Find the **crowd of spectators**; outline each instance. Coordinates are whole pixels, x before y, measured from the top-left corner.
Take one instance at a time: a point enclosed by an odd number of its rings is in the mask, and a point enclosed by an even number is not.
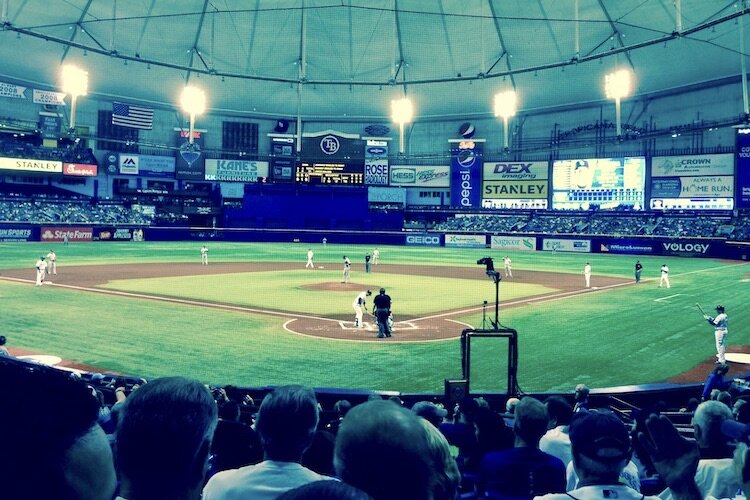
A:
[[[559,499],[574,498],[655,498],[653,494],[679,499],[734,498],[738,491],[750,489],[750,463],[747,452],[750,413],[741,410],[747,403],[739,390],[719,385],[704,402],[692,401],[675,413],[690,420],[688,425],[674,425],[675,417],[663,408],[651,411],[634,409],[624,412],[592,404],[586,386],[577,386],[575,400],[561,396],[509,398],[502,414],[481,398],[467,398],[448,410],[434,401],[419,401],[410,408],[396,396],[385,400],[375,393],[365,402],[354,405],[342,399],[326,412],[312,389],[298,385],[270,388],[259,405],[243,391],[233,387],[212,389],[192,379],[177,377],[131,381],[125,386],[114,388],[123,378],[91,374],[77,375],[0,356],[0,424],[6,431],[0,461],[0,482],[3,486],[3,498],[31,500],[52,498],[103,500],[200,499],[211,500],[258,499],[451,500],[469,498]]]
[[[59,141],[58,147],[41,147],[41,139],[36,135],[21,135],[15,136],[3,133],[0,137],[0,156],[19,158],[56,161],[85,164],[98,164],[92,150],[84,146],[78,141],[66,138]]]
[[[152,223],[153,217],[145,214],[139,210],[112,203],[92,203],[88,200],[46,200],[28,199],[24,201],[13,199],[0,199],[0,221],[5,222],[38,223],[128,224],[145,225]]]
[[[405,229],[420,230],[496,233],[593,235],[610,236],[670,236],[693,237],[717,237],[740,241],[750,239],[750,215],[744,213],[732,216],[718,216],[703,215],[638,213],[630,212],[617,213],[592,211],[573,214],[567,213],[536,212],[522,215],[498,215],[484,214],[468,215],[460,214],[441,222],[429,223],[414,221],[405,222]]]

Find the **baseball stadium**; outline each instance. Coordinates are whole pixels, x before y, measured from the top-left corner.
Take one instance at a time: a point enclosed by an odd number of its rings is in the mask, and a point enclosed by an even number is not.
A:
[[[648,408],[659,407],[683,437],[695,438],[692,426],[699,402],[721,400],[732,408],[750,401],[750,313],[744,306],[750,279],[750,109],[745,35],[750,5],[732,0],[516,2],[445,0],[256,0],[189,0],[158,2],[3,0],[0,40],[0,294],[3,304],[0,367],[70,375],[93,391],[107,412],[156,380],[182,376],[208,386],[221,409],[220,394],[241,394],[242,414],[254,420],[263,399],[283,386],[312,387],[322,414],[331,420],[335,402],[390,398],[407,407],[429,400],[450,420],[469,399],[508,417],[515,399],[560,397],[573,406],[584,388],[592,407],[606,408],[627,425],[644,425]],[[479,498],[488,493],[458,461],[465,483],[451,498]],[[647,494],[671,486],[651,470],[640,477]]]

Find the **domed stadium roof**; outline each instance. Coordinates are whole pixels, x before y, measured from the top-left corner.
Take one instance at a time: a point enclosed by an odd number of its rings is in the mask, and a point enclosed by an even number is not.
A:
[[[521,109],[529,110],[603,100],[603,75],[623,66],[635,72],[635,93],[642,95],[740,77],[741,33],[749,10],[734,0],[521,0],[108,0],[6,0],[2,2],[4,29],[0,34],[0,79],[56,89],[60,63],[72,62],[89,69],[91,92],[106,98],[124,98],[174,105],[186,80],[205,89],[211,110],[274,116],[296,116],[341,119],[388,118],[391,100],[406,93],[414,101],[417,117],[491,116],[495,92],[516,88]]]

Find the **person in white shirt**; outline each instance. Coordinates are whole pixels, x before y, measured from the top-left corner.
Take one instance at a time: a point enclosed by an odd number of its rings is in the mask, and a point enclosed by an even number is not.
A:
[[[53,250],[49,250],[51,251],[47,254],[46,259],[48,263],[47,274],[57,275],[56,268],[56,254]]]
[[[312,249],[308,249],[307,254],[307,262],[305,267],[308,268],[312,268],[314,269],[313,259],[314,255],[314,253]]]
[[[728,330],[728,318],[723,305],[717,305],[715,308],[718,316],[712,317],[704,314],[704,317],[710,325],[714,327],[715,335],[715,342],[717,353],[717,363],[722,364],[726,364],[726,349]]]
[[[46,273],[47,268],[47,264],[44,256],[40,256],[35,265],[36,271],[36,286],[42,286]]]
[[[512,261],[510,257],[506,256],[503,259],[505,277],[513,277],[512,274]]]
[[[363,311],[366,312],[367,311],[366,302],[367,297],[372,295],[371,290],[367,290],[358,294],[355,299],[352,305],[355,311],[355,328],[364,328],[363,319]]]
[[[349,283],[350,279],[350,274],[351,264],[350,260],[347,256],[343,256],[343,263],[344,265],[343,270],[342,283]]]
[[[665,264],[663,264],[660,269],[661,275],[659,286],[660,289],[665,284],[666,288],[670,288],[669,275],[668,277],[669,271],[669,267]]]
[[[256,429],[260,436],[264,451],[264,461],[237,469],[219,472],[210,479],[203,490],[203,500],[273,500],[287,491],[307,483],[333,478],[316,473],[300,464],[304,452],[311,444],[319,419],[318,404],[314,392],[310,388],[292,385],[279,387],[265,397],[258,411]]]
[[[583,272],[585,280],[585,284],[586,288],[590,288],[591,276],[592,269],[590,263],[586,261]]]
[[[200,248],[201,258],[201,264],[204,265],[208,265],[208,249],[206,245],[203,245],[201,249]]]
[[[568,433],[571,419],[573,415],[573,407],[563,398],[559,396],[552,396],[546,399],[544,403],[549,417],[548,430],[542,437],[539,444],[540,450],[559,458],[566,466],[572,461],[572,455],[570,438]]]
[[[379,262],[379,249],[377,248],[375,248],[372,253],[372,258],[373,264],[377,265]]]

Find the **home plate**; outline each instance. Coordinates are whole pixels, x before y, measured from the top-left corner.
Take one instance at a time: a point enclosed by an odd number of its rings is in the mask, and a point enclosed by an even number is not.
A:
[[[750,354],[746,353],[726,353],[725,357],[727,361],[735,363],[746,364],[750,364]]]

